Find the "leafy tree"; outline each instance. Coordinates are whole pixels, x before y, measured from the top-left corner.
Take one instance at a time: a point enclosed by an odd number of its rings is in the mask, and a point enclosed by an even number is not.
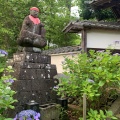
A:
[[[93,19],[97,19],[98,21],[102,20],[106,20],[111,21],[112,20],[116,20],[116,19],[111,10],[112,9],[106,9],[102,10],[104,9],[99,10],[97,9],[93,9],[90,4],[89,5],[90,0],[79,0],[81,1],[76,0],[78,5],[79,6],[81,10],[80,13],[80,17],[83,19],[88,19],[86,20]]]
[[[93,18],[92,13],[90,6],[90,5],[85,3],[85,0],[80,0],[82,1],[78,1],[78,6],[79,6],[81,10],[80,13],[80,17],[84,18],[82,19],[87,19],[88,21],[89,18]]]
[[[105,9],[97,10],[97,8],[94,12],[94,16],[98,19],[97,20],[101,21],[100,20],[112,21],[116,21],[116,19],[113,13],[110,8],[109,9]]]
[[[5,1],[1,0],[0,5],[1,5],[0,12],[1,10],[1,15],[0,28],[1,26],[0,32],[1,36],[0,37],[0,48],[5,49],[10,53],[12,53],[16,51],[17,49],[17,45],[16,41],[21,27],[22,21],[24,17],[27,12],[27,7],[25,6],[29,3],[25,3],[24,0],[18,0],[20,1],[13,0]]]
[[[70,0],[69,3],[67,0],[63,1],[62,0],[58,1],[54,0],[47,0],[43,2],[45,4],[41,4],[45,7],[41,7],[44,9],[42,9],[43,15],[42,21],[44,21],[46,30],[47,30],[47,34],[46,37],[48,41],[48,48],[50,43],[56,44],[59,47],[65,46],[72,45],[74,44],[75,46],[75,40],[79,37],[73,34],[69,35],[68,34],[64,34],[62,31],[65,26],[69,23],[70,19],[70,10],[71,4]]]

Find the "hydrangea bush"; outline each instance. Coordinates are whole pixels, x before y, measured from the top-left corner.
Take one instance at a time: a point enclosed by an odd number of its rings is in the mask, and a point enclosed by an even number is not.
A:
[[[39,119],[40,117],[40,113],[35,112],[37,111],[31,110],[24,110],[22,111],[15,116],[14,120],[41,120]]]
[[[113,96],[118,94],[120,91],[119,92],[120,84],[120,55],[118,54],[112,54],[109,50],[101,51],[96,51],[92,50],[87,54],[88,53],[83,53],[77,55],[79,56],[75,57],[75,55],[72,59],[67,57],[65,57],[65,61],[63,63],[64,74],[69,77],[67,78],[61,78],[61,82],[57,91],[58,93],[58,95],[64,96],[65,94],[68,98],[68,96],[76,97],[82,100],[83,93],[84,94],[86,94],[87,98],[87,109],[89,110],[90,108],[95,109],[100,109],[102,105],[106,105],[108,99],[114,98]],[[106,109],[108,109],[104,107],[106,106],[103,107]]]
[[[13,96],[16,92],[12,90],[10,86],[11,86],[15,79],[16,78],[12,78],[14,77],[9,74],[12,72],[14,72],[12,68],[12,66],[6,66],[6,62],[8,53],[6,51],[2,50],[0,50],[0,120],[5,120],[3,112],[9,108],[14,109],[14,106],[12,104],[18,100],[14,100]]]

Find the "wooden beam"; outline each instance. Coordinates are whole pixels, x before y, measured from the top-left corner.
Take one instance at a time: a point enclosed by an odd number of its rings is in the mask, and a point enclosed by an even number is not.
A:
[[[85,29],[83,29],[82,32],[82,43],[81,44],[83,52],[87,52],[87,34]]]
[[[71,29],[72,25],[73,25],[71,21],[66,27],[65,25],[65,27],[62,31],[62,32],[66,33],[70,30],[68,29]]]
[[[83,120],[86,120],[86,94],[84,92],[83,97]]]
[[[90,3],[92,6],[97,6],[102,5],[111,1],[112,0],[99,0],[95,1],[95,0]]]

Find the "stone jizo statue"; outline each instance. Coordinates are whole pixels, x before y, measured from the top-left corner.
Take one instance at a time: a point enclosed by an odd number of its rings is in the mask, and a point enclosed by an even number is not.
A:
[[[45,47],[47,43],[46,43],[45,39],[45,35],[46,31],[45,32],[44,26],[41,22],[39,18],[38,19],[39,9],[37,7],[34,7],[30,8],[30,15],[26,16],[23,22],[19,37],[17,41],[20,46],[25,47],[34,47],[41,48]]]

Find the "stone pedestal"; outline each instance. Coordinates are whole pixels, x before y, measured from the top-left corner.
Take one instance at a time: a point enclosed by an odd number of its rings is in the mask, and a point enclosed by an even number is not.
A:
[[[59,119],[61,112],[61,106],[59,104],[55,104],[51,103],[52,104],[48,104],[40,105],[40,112],[41,116],[40,120],[61,120]]]
[[[37,53],[30,51],[31,52],[25,51],[24,52],[16,53],[13,56],[13,62],[10,64],[12,65],[15,72],[13,74],[14,76],[17,80],[13,83],[12,88],[12,89],[16,91],[18,93],[13,97],[19,101],[13,105],[15,105],[15,113],[16,115],[16,112],[19,112],[24,109],[24,105],[31,100],[34,100],[41,105],[45,104],[52,103],[56,102],[57,96],[55,91],[53,91],[53,87],[57,85],[58,83],[58,79],[54,79],[53,77],[57,74],[56,65],[51,64],[51,57],[48,55],[42,55],[41,53]]]

